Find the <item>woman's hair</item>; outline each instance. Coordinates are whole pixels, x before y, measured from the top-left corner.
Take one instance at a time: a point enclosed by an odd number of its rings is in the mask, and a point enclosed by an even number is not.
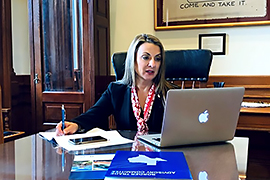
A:
[[[137,35],[131,43],[128,50],[126,59],[125,64],[125,70],[123,78],[120,81],[121,83],[129,85],[136,85],[135,78],[136,78],[135,65],[136,58],[138,49],[143,43],[148,42],[146,43],[151,43],[158,46],[160,48],[161,58],[161,62],[160,67],[158,73],[154,79],[153,78],[153,82],[157,85],[156,92],[158,94],[160,94],[165,98],[166,93],[169,88],[173,88],[173,86],[165,80],[165,55],[164,48],[162,44],[158,38],[152,35],[148,34],[139,34],[141,35]]]

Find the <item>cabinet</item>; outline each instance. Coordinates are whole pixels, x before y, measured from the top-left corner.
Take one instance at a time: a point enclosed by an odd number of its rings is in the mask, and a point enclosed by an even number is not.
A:
[[[110,80],[109,23],[109,0],[27,0],[30,8],[29,15],[30,46],[31,50],[31,91],[32,117],[33,121],[31,124],[32,132],[42,131],[53,127],[61,120],[61,105],[64,104],[66,109],[66,116],[67,120],[71,119],[85,111],[92,106],[99,95],[107,86]]]

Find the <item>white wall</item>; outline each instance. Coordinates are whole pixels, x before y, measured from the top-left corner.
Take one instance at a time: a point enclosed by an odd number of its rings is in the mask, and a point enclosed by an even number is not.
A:
[[[142,33],[149,33],[158,37],[163,43],[166,49],[194,49],[198,48],[198,34],[209,33],[227,33],[227,54],[223,56],[214,56],[210,74],[213,75],[270,75],[270,26],[253,26],[239,27],[217,28],[192,29],[164,31],[154,31],[154,0],[110,0],[110,19],[111,53],[121,51],[127,51],[129,44],[136,35]],[[30,74],[30,58],[28,24],[27,0],[12,0],[13,52],[13,63],[16,74]]]
[[[213,33],[227,33],[227,55],[222,55],[214,56],[212,65],[210,75],[270,75],[270,25],[264,26],[251,26],[239,27],[217,28],[190,29],[180,30],[154,31],[154,0],[110,0],[110,18],[111,52],[127,51],[129,44],[136,35],[142,33],[149,33],[155,35],[161,40],[165,47],[165,49],[194,49],[198,48],[198,34]]]
[[[30,75],[30,53],[29,42],[28,17],[28,13],[27,0],[11,0],[12,28],[12,32],[13,60],[13,64],[14,70],[17,75]]]

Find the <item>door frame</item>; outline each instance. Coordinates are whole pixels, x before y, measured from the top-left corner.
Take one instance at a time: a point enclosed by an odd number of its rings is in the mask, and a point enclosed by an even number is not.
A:
[[[31,132],[36,133],[43,130],[44,114],[43,100],[42,91],[42,77],[38,77],[40,82],[35,84],[33,80],[35,79],[35,74],[42,75],[41,69],[42,55],[42,38],[41,32],[42,30],[40,22],[41,22],[41,12],[40,14],[42,0],[28,0],[29,14],[30,53],[31,65],[31,92],[32,114]],[[83,98],[82,96],[79,97],[84,99],[83,108],[83,112],[88,109],[94,104],[95,100],[95,79],[94,40],[94,29],[93,16],[91,12],[93,7],[91,4],[92,1],[86,0],[82,0],[83,22],[83,63],[83,92],[74,92],[68,94],[79,95],[83,94]],[[59,93],[60,98],[63,93]]]

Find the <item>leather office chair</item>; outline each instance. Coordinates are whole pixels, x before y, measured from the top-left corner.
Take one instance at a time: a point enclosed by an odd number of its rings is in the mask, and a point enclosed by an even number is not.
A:
[[[174,82],[177,81],[181,82],[180,85],[183,88],[185,88],[185,82],[188,81],[192,82],[192,88],[194,88],[196,82],[205,83],[208,81],[209,73],[212,61],[213,56],[211,50],[197,49],[192,50],[169,50],[165,51],[166,71],[165,76],[166,80]],[[125,66],[126,52],[121,52],[117,53],[114,53],[111,58],[113,66],[116,76],[116,80],[119,80],[123,78]],[[198,86],[201,87],[201,85]]]
[[[0,88],[0,144],[3,143],[4,143],[4,129],[3,124],[2,109],[2,98],[1,85]]]

